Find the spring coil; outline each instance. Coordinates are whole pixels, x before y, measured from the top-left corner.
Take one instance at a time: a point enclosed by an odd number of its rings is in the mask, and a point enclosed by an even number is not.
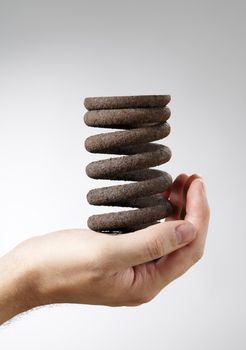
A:
[[[85,149],[92,153],[112,154],[121,156],[92,162],[86,166],[86,173],[90,178],[97,179],[132,181],[132,183],[94,189],[89,191],[87,195],[88,202],[93,205],[138,208],[134,209],[89,216],[88,223],[89,228],[97,232],[110,233],[128,233],[152,225],[171,214],[173,205],[160,193],[168,189],[172,183],[172,177],[166,172],[150,168],[160,165],[169,161],[171,157],[171,150],[166,146],[151,142],[167,137],[170,132],[170,126],[167,122],[171,114],[170,109],[166,106],[170,100],[170,95],[156,95],[152,96],[125,96],[85,98],[84,105],[88,111],[84,114],[84,121],[87,126],[103,128],[120,129],[125,130],[103,133],[88,137],[85,141]]]

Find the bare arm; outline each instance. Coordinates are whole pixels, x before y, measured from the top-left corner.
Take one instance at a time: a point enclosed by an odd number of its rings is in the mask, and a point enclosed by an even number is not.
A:
[[[11,253],[6,255],[0,259],[0,325],[18,314],[33,308],[36,304],[35,296],[33,292],[34,283],[33,282],[33,274],[31,270],[26,266],[22,264],[15,260],[15,255]]]

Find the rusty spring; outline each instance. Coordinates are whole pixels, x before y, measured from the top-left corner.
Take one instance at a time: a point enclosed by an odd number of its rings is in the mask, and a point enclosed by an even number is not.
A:
[[[95,161],[87,165],[86,170],[87,175],[91,178],[130,181],[134,182],[125,184],[93,189],[88,192],[87,199],[91,205],[129,207],[134,209],[89,216],[88,227],[94,231],[108,233],[128,233],[152,225],[171,214],[173,205],[160,193],[168,189],[172,183],[172,178],[167,172],[150,168],[160,165],[169,161],[171,157],[171,151],[167,146],[151,142],[167,137],[170,132],[170,126],[167,122],[171,114],[170,109],[166,106],[170,100],[170,95],[155,95],[153,96],[131,96],[86,98],[84,104],[88,111],[84,114],[84,121],[86,125],[93,127],[116,129],[126,129],[118,131],[103,133],[88,137],[85,141],[86,150],[93,153],[112,154],[122,156]]]

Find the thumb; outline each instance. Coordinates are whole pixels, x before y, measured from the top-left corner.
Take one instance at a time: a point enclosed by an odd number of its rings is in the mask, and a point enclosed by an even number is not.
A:
[[[192,241],[196,235],[196,229],[190,222],[182,220],[177,220],[173,221],[163,222],[131,233],[115,236],[115,246],[118,247],[114,250],[118,257],[114,260],[119,262],[125,267],[133,266],[148,262],[162,257],[184,246]]]

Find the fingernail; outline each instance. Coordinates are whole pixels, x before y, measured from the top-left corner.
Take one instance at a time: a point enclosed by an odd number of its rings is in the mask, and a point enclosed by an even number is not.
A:
[[[176,235],[177,242],[179,245],[182,244],[192,241],[195,238],[196,232],[195,228],[191,223],[187,222],[176,227],[175,231]]]

